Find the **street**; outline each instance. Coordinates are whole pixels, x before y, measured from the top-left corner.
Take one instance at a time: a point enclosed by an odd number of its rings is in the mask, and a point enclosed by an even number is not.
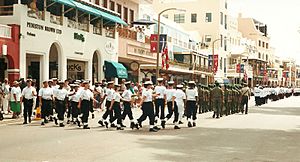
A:
[[[0,161],[6,162],[21,161],[47,161],[51,162],[58,161],[239,161],[300,161],[300,156],[299,152],[300,148],[300,102],[299,97],[291,97],[286,99],[275,102],[271,102],[259,108],[251,106],[249,115],[236,114],[218,119],[211,119],[212,113],[202,114],[198,116],[197,128],[187,128],[185,123],[180,130],[174,130],[170,122],[166,129],[155,133],[148,133],[148,121],[144,122],[144,127],[140,130],[131,130],[127,128],[123,131],[117,131],[113,128],[108,129],[98,126],[97,122],[102,113],[97,112],[96,119],[90,119],[91,130],[83,130],[73,125],[69,125],[64,128],[60,128],[51,123],[43,127],[38,120],[28,125],[21,125],[22,121],[8,123],[0,125]],[[135,116],[139,116],[140,111],[135,110]],[[129,125],[128,118],[125,123]]]

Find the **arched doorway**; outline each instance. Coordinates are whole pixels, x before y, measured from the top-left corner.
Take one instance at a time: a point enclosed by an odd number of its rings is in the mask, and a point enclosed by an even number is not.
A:
[[[59,68],[58,64],[60,60],[59,59],[59,54],[58,45],[55,43],[53,43],[50,48],[49,55],[49,78],[56,78],[60,77],[58,75]]]
[[[93,55],[92,70],[93,75],[91,76],[93,76],[92,80],[93,84],[97,81],[101,80],[100,79],[101,68],[100,64],[101,66],[100,60],[101,62],[100,53],[99,51],[95,51]]]

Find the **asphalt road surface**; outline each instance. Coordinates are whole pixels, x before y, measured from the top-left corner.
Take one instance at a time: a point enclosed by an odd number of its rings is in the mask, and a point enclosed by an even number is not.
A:
[[[131,130],[127,128],[123,131],[117,131],[114,129],[108,129],[98,126],[97,122],[103,112],[96,112],[96,119],[90,120],[91,130],[83,130],[73,125],[69,125],[64,128],[59,128],[52,123],[45,126],[40,126],[40,121],[35,121],[29,125],[22,125],[22,121],[13,121],[0,123],[0,161],[6,162],[23,161],[33,162],[35,161],[40,162],[73,161],[77,162],[92,161],[128,161],[132,162],[136,161],[140,162],[151,161],[176,161],[180,162],[197,161],[226,161],[230,162],[267,161],[289,162],[300,161],[300,97],[293,97],[275,102],[270,102],[266,105],[261,107],[251,107],[248,115],[237,114],[217,119],[211,119],[212,113],[202,114],[198,116],[198,124],[196,128],[186,128],[186,120],[181,130],[174,130],[172,125],[168,122],[167,128],[156,133],[149,133],[147,125],[148,122],[144,122],[144,126],[142,130]],[[141,111],[135,110],[135,115],[139,116]],[[129,124],[128,118],[125,124]]]

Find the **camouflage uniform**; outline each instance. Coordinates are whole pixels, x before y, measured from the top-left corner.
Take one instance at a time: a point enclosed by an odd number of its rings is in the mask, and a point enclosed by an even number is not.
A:
[[[221,116],[223,103],[224,99],[223,101],[224,94],[223,90],[219,87],[218,83],[215,88],[212,89],[211,93],[213,104],[214,118],[216,114],[217,119],[218,118]]]
[[[204,96],[204,90],[202,85],[200,85],[198,89],[199,100],[198,98],[199,113],[198,111],[199,114],[204,113],[204,105],[203,107],[204,103],[203,105],[204,98],[203,100]]]

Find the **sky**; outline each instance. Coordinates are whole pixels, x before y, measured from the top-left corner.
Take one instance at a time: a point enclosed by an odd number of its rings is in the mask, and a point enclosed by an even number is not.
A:
[[[228,0],[228,4],[229,10],[231,15],[237,17],[238,13],[242,13],[243,17],[250,17],[254,18],[259,21],[268,25],[268,32],[271,39],[271,46],[276,49],[275,54],[281,57],[286,58],[294,58],[300,65],[300,0]]]

